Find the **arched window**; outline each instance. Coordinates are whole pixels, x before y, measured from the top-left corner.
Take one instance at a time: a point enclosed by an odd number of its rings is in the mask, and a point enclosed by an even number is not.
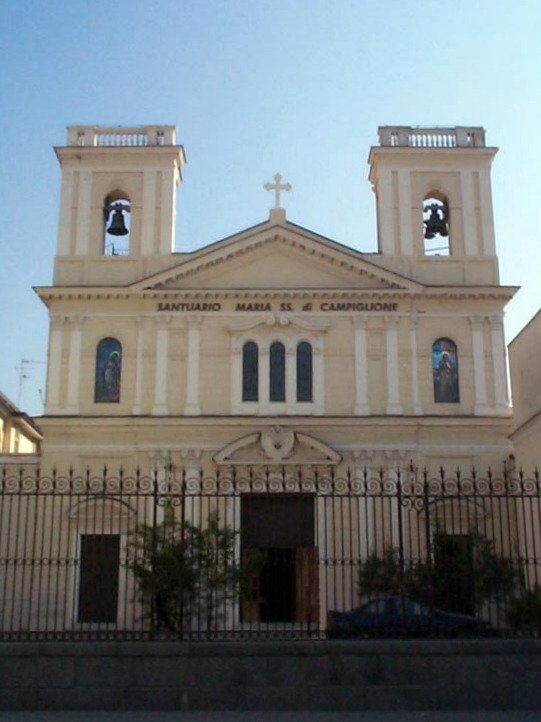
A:
[[[297,402],[312,402],[312,367],[312,348],[309,342],[302,341],[297,345],[296,358],[297,398]]]
[[[422,209],[423,217],[424,251],[425,255],[438,256],[450,256],[449,228],[449,208],[447,198],[438,192],[430,192],[423,201],[423,205]]]
[[[97,344],[95,375],[95,389],[94,402],[116,403],[120,401],[120,389],[122,357],[122,347],[119,341],[114,338],[104,338]]]
[[[244,344],[242,350],[242,401],[258,401],[258,347],[255,342],[249,341]]]
[[[130,248],[130,225],[131,205],[128,197],[123,191],[114,191],[105,198],[103,211],[104,217],[104,240],[103,253],[110,256],[125,255],[129,254]]]
[[[269,382],[270,392],[269,396],[271,402],[281,402],[285,401],[285,348],[283,343],[279,342],[273,342],[270,347],[269,361],[270,365],[270,375]]]
[[[434,401],[437,403],[459,403],[459,380],[457,346],[450,338],[439,338],[434,343],[432,347],[432,362],[434,393]]]

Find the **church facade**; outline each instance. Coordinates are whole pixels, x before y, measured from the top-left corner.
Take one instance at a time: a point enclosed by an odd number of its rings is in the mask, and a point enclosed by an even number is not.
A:
[[[171,126],[113,128],[69,127],[67,145],[56,149],[62,172],[60,219],[53,285],[35,289],[50,313],[46,409],[39,421],[43,434],[41,478],[16,478],[7,483],[6,530],[13,508],[25,522],[19,536],[0,534],[0,557],[5,559],[9,635],[33,629],[56,636],[114,634],[253,634],[273,632],[323,635],[333,611],[353,609],[375,587],[359,571],[392,556],[395,572],[388,575],[388,591],[403,590],[406,570],[425,564],[445,583],[430,603],[501,622],[499,607],[474,591],[472,570],[481,539],[488,539],[485,553],[527,558],[533,532],[520,526],[516,500],[507,500],[508,486],[481,479],[478,472],[507,475],[511,427],[502,314],[516,289],[499,284],[489,173],[496,149],[486,146],[483,128],[421,129],[383,126],[369,156],[369,178],[376,198],[377,252],[365,254],[287,220],[281,200],[291,187],[277,174],[265,187],[274,192],[274,206],[264,222],[192,252],[174,252],[175,202],[186,158]],[[14,560],[27,557],[31,547],[37,572],[29,580]],[[160,577],[172,558],[190,567],[174,571],[175,584]],[[530,586],[537,582],[537,562],[526,570]]]
[[[53,286],[36,289],[51,318],[46,409],[40,423],[44,431],[43,466],[151,468],[158,459],[195,472],[214,473],[227,467],[322,464],[388,468],[413,463],[420,467],[500,467],[509,452],[510,411],[506,375],[503,310],[516,289],[499,285],[490,188],[490,166],[497,149],[486,147],[482,128],[425,129],[380,128],[380,144],[369,151],[370,181],[375,192],[378,227],[378,252],[361,253],[288,221],[279,203],[280,178],[273,187],[277,200],[266,221],[191,253],[174,252],[175,200],[185,158],[172,127],[116,128],[70,127],[67,146],[55,149],[63,171],[60,222]]]

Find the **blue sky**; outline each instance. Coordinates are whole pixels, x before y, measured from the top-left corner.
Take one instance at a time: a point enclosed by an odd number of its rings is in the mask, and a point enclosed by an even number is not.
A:
[[[290,220],[365,252],[376,250],[374,198],[368,182],[366,161],[370,145],[377,143],[377,125],[481,125],[487,129],[487,144],[501,147],[492,171],[496,232],[502,283],[522,286],[506,313],[506,334],[509,341],[540,307],[541,231],[541,121],[541,4],[540,0],[427,2],[351,0],[118,0],[113,3],[100,0],[4,0],[0,4],[0,196],[2,261],[0,265],[0,390],[18,402],[20,358],[45,362],[49,320],[31,286],[50,284],[57,229],[60,173],[51,146],[64,144],[67,124],[131,125],[162,123],[176,125],[188,159],[177,207],[177,250],[191,250],[266,219],[273,198],[261,186],[278,171],[294,186],[284,202]],[[44,389],[44,363],[28,364],[19,404],[31,413],[42,413],[39,389]]]

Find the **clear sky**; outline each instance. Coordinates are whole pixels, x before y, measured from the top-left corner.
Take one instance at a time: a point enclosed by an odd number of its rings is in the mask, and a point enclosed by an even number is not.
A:
[[[376,251],[374,196],[366,177],[369,146],[377,143],[378,125],[479,125],[487,128],[487,144],[500,147],[492,172],[496,233],[502,283],[522,287],[506,312],[506,333],[508,342],[541,306],[541,48],[541,0],[440,0],[153,0],[0,0],[0,246],[3,254],[0,263],[0,389],[29,413],[41,414],[48,329],[47,314],[31,287],[50,284],[57,229],[60,171],[51,146],[65,144],[65,127],[70,124],[130,125],[175,124],[188,159],[177,207],[177,250],[190,250],[267,219],[273,199],[261,186],[278,171],[294,186],[285,198],[288,219],[362,251]],[[37,363],[28,364],[19,399],[20,365],[23,358]]]

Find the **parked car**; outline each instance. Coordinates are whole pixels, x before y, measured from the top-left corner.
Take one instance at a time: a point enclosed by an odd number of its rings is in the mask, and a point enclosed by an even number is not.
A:
[[[420,603],[393,595],[376,597],[357,608],[347,612],[329,611],[327,617],[327,636],[331,638],[391,636],[406,636],[410,637],[429,636],[491,636],[498,633],[489,624],[472,616],[432,609]]]

